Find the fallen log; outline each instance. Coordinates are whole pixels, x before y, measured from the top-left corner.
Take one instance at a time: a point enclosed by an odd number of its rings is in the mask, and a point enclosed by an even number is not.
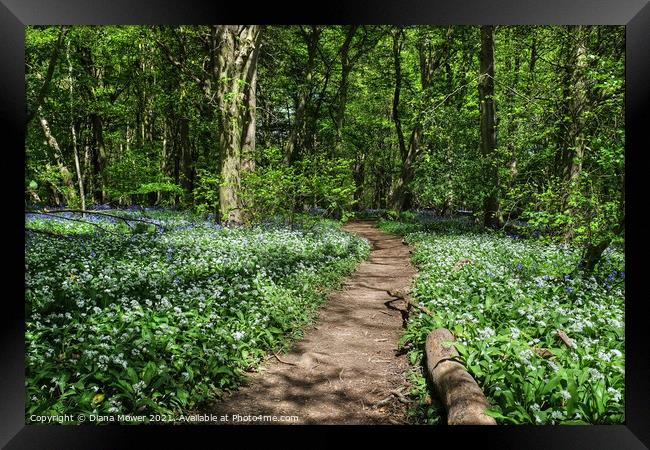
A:
[[[427,337],[426,344],[426,356],[428,373],[443,404],[447,411],[447,421],[449,425],[496,425],[495,419],[485,414],[485,410],[489,407],[489,403],[479,386],[462,364],[454,359],[458,353],[452,344],[454,337],[450,331],[444,328],[433,330]]]

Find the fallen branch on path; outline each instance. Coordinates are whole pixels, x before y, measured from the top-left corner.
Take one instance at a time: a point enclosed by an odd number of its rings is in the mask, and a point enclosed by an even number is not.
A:
[[[428,315],[434,318],[437,316],[427,308],[419,304],[408,297],[408,295],[402,295],[398,292],[393,292],[389,290],[385,290],[391,297],[395,297],[396,299],[400,299],[404,301],[408,304],[418,309]]]
[[[413,401],[408,399],[404,396],[402,392],[404,388],[399,388],[401,389],[391,390],[389,396],[374,404],[372,408],[377,408],[385,405],[389,403],[393,397],[396,397],[401,403],[408,404],[412,403]]]
[[[274,352],[272,352],[274,357],[281,363],[294,366],[297,366],[297,364],[286,361],[282,359]]]
[[[412,403],[412,400],[407,399],[400,390],[395,390],[390,392],[395,395],[400,402],[406,404]]]

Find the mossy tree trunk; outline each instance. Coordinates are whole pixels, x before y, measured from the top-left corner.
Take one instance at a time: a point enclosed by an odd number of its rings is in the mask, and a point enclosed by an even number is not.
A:
[[[215,71],[217,111],[219,127],[219,171],[221,175],[221,185],[219,190],[220,212],[221,218],[230,222],[242,223],[244,219],[240,197],[241,181],[241,171],[252,170],[254,165],[255,131],[255,88],[260,30],[259,26],[227,26],[215,26],[217,47]]]

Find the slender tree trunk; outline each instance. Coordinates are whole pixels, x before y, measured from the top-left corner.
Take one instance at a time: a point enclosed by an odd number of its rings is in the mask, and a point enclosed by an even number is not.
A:
[[[399,105],[400,101],[402,77],[401,66],[401,54],[403,42],[403,30],[399,29],[393,33],[393,56],[395,72],[395,85],[392,108],[392,119],[395,125],[399,149],[402,162],[402,172],[395,189],[392,201],[394,209],[401,211],[404,207],[406,202],[405,193],[405,184],[404,175],[408,175],[408,169],[407,164],[409,153],[406,145],[399,112]]]
[[[481,151],[484,161],[484,174],[488,187],[488,192],[484,200],[484,225],[490,227],[497,227],[503,225],[498,196],[499,187],[498,168],[498,161],[496,157],[496,119],[494,95],[494,26],[480,26],[481,40],[480,67],[479,98],[481,139]]]
[[[518,173],[517,164],[517,150],[515,144],[515,134],[517,130],[516,117],[513,111],[515,101],[512,89],[509,89],[506,95],[507,106],[509,111],[507,122],[508,155],[509,159],[508,166],[510,170],[510,177],[509,184],[511,187]],[[510,73],[511,69],[513,74],[512,88],[516,90],[519,80],[520,56],[516,49],[513,49],[514,52],[513,61],[509,58],[506,63],[506,71]],[[512,29],[510,29],[510,42],[516,45],[517,41],[516,36],[513,36]]]
[[[352,41],[358,29],[358,25],[349,25],[347,29],[346,37],[340,50],[341,58],[341,81],[340,79],[338,98],[334,118],[335,140],[335,148],[336,154],[340,154],[342,148],[343,140],[342,134],[345,121],[345,111],[347,103],[347,97],[349,84],[348,79],[354,63],[350,60],[350,50]]]
[[[245,116],[244,121],[245,123],[242,150],[242,171],[253,171],[255,167],[256,132],[257,116],[257,64],[259,56],[260,47],[259,42],[259,29],[254,33],[254,46],[246,64],[244,72],[245,76]]]
[[[403,30],[398,30],[393,35],[393,54],[395,73],[395,86],[392,107],[392,119],[395,125],[400,153],[402,160],[406,158],[407,151],[399,112],[399,105],[400,101],[402,77],[401,66],[401,54],[403,42],[400,38],[403,38]]]
[[[68,64],[69,97],[70,99],[70,127],[72,139],[72,145],[75,163],[75,167],[78,181],[79,192],[81,205],[81,209],[85,211],[86,208],[85,203],[85,195],[83,183],[83,179],[78,151],[77,138],[73,115],[74,105],[73,101],[74,97],[73,84],[73,67],[70,58],[70,47],[69,42],[66,46],[66,56]]]
[[[94,195],[102,204],[106,201],[106,197],[104,177],[104,170],[106,165],[107,157],[103,134],[103,125],[101,116],[96,113],[91,113],[91,119],[93,130],[94,146],[92,150],[93,170],[93,174],[95,190]]]
[[[413,195],[409,187],[414,175],[414,165],[419,152],[423,135],[422,118],[422,111],[419,111],[412,130],[408,148],[406,148],[400,121],[398,112],[401,83],[401,63],[400,59],[401,47],[399,40],[399,32],[393,38],[393,53],[396,77],[395,91],[393,101],[393,120],[395,121],[402,160],[401,172],[394,191],[392,200],[393,208],[399,211],[410,209],[413,205]],[[443,45],[434,53],[430,42],[423,41],[418,44],[422,93],[426,98],[435,73],[442,64],[447,62],[450,50],[453,27],[448,27]]]
[[[166,114],[163,119],[162,140],[161,154],[160,171],[163,175],[168,175],[168,139],[168,119]],[[159,204],[162,200],[164,194],[160,191],[157,192],[156,203]],[[128,149],[128,142],[127,147]]]
[[[366,155],[360,150],[362,149],[357,149],[357,159],[355,163],[354,170],[355,190],[354,195],[355,205],[355,209],[359,212],[362,208],[363,189],[365,178],[365,159]]]
[[[80,164],[79,154],[78,153],[77,138],[74,124],[72,124],[71,129],[73,148],[75,162],[75,166],[78,180],[78,184],[82,210],[86,210],[85,199],[84,182]]]
[[[62,26],[57,41],[52,51],[48,65],[48,68],[42,85],[37,96],[35,103],[27,114],[26,124],[29,124],[37,113],[39,112],[44,100],[47,96],[53,75],[65,37],[69,30],[68,26]]]
[[[308,58],[305,68],[304,80],[299,89],[294,125],[291,129],[289,138],[285,153],[284,160],[285,164],[290,164],[299,159],[299,155],[309,144],[307,137],[307,113],[312,85],[313,73],[318,45],[322,31],[320,27],[312,25],[310,34],[304,33],[307,45]]]
[[[185,191],[186,200],[191,201],[191,196],[193,188],[194,172],[192,152],[189,135],[189,119],[185,117],[179,118],[179,134],[181,175],[181,183]]]
[[[84,191],[87,192],[94,192],[94,182],[92,174],[91,151],[90,139],[87,132],[83,134],[84,138],[83,140],[84,144],[83,163],[82,165],[83,169]],[[92,197],[91,195],[91,200],[95,200]]]

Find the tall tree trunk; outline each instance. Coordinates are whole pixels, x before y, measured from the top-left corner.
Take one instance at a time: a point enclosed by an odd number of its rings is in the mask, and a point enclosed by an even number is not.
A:
[[[93,171],[94,185],[95,190],[94,195],[95,198],[102,203],[106,202],[106,197],[104,175],[104,171],[107,161],[107,157],[103,134],[103,124],[101,116],[97,113],[91,113],[91,119],[93,130],[93,146],[91,154]]]
[[[179,139],[180,147],[181,183],[185,191],[185,196],[188,201],[191,201],[191,196],[193,188],[194,175],[194,171],[192,153],[189,136],[189,119],[185,117],[181,117],[179,120]]]
[[[393,56],[395,72],[395,85],[392,108],[392,119],[395,125],[401,159],[403,163],[403,169],[405,167],[408,155],[408,150],[406,145],[399,112],[399,106],[400,100],[402,79],[401,64],[401,54],[403,43],[403,29],[398,29],[393,34]],[[394,209],[400,211],[403,209],[405,201],[405,189],[403,175],[398,180],[396,188],[393,194],[392,204]]]
[[[410,209],[413,205],[413,196],[409,186],[414,176],[414,166],[415,160],[419,151],[422,134],[421,124],[417,124],[412,131],[406,156],[403,161],[401,172],[395,190],[393,200],[393,208],[399,211],[404,211]]]
[[[77,135],[75,127],[73,113],[74,107],[73,98],[74,100],[73,79],[73,67],[70,58],[70,47],[69,42],[66,46],[66,57],[68,64],[69,97],[70,101],[70,127],[72,139],[72,146],[75,162],[75,166],[78,182],[81,209],[85,211],[86,208],[85,203],[85,194],[84,190],[83,179],[78,151],[77,139]],[[82,213],[82,218],[84,214]]]
[[[481,40],[480,67],[479,96],[481,141],[481,152],[484,162],[484,174],[488,187],[488,192],[484,200],[484,226],[493,227],[502,226],[503,220],[501,214],[498,196],[499,187],[498,168],[498,161],[496,155],[496,119],[494,93],[494,25],[480,26]]]
[[[227,26],[215,26],[217,42],[215,72],[214,77],[217,83],[216,96],[218,105],[217,116],[219,124],[219,139],[221,184],[219,194],[221,218],[231,222],[241,223],[244,217],[241,208],[240,194],[242,169],[249,168],[255,143],[254,136],[254,126],[255,110],[251,108],[251,102],[254,102],[255,91],[251,84],[256,78],[256,68],[260,30],[260,26]]]
[[[320,27],[312,25],[310,33],[304,32],[303,35],[307,44],[307,62],[305,67],[304,80],[299,89],[294,124],[291,129],[289,139],[285,150],[284,163],[290,164],[297,160],[301,151],[310,143],[307,137],[307,112],[312,86],[313,73],[318,45],[322,31]]]
[[[423,111],[418,111],[411,134],[408,148],[406,147],[398,111],[401,82],[401,63],[400,59],[401,47],[399,42],[400,32],[393,35],[393,53],[396,76],[395,90],[393,100],[393,117],[396,127],[402,160],[401,172],[394,191],[392,200],[393,208],[399,211],[410,209],[413,204],[413,195],[409,187],[414,175],[414,165],[419,152],[423,135],[422,116]],[[424,39],[418,45],[419,64],[422,93],[424,97],[429,95],[429,89],[432,84],[435,73],[442,65],[448,61],[453,31],[453,27],[449,27],[447,31],[441,48],[434,52],[431,42]]]
[[[350,72],[354,63],[350,57],[350,51],[352,40],[358,29],[358,25],[349,25],[347,29],[346,37],[340,50],[341,60],[341,81],[340,79],[338,98],[334,117],[335,139],[335,149],[337,154],[340,154],[343,142],[342,133],[344,125],[345,115],[345,109],[347,104],[348,82]]]
[[[515,102],[513,90],[517,88],[519,79],[520,61],[520,54],[513,48],[514,55],[512,59],[508,58],[506,62],[506,72],[512,71],[512,89],[507,90],[506,99],[508,103],[509,112],[507,122],[508,157],[509,159],[508,165],[510,172],[510,176],[509,185],[512,186],[518,173],[517,164],[517,150],[515,144],[515,134],[517,130],[516,116],[513,111]],[[517,41],[516,37],[510,27],[510,42],[516,45]]]
[[[84,182],[82,173],[80,165],[80,160],[78,152],[77,137],[74,124],[72,124],[71,127],[72,141],[76,172],[77,174],[78,183],[81,205],[81,209],[84,210],[86,209],[85,199]]]
[[[357,158],[355,162],[354,169],[355,190],[354,195],[355,205],[355,209],[359,212],[362,208],[363,189],[365,177],[365,160],[366,156],[362,150],[358,148],[356,154]]]
[[[393,54],[395,73],[395,86],[392,107],[392,119],[395,125],[400,153],[401,159],[405,160],[407,152],[401,121],[399,114],[399,105],[400,101],[402,77],[401,66],[401,54],[403,42],[403,30],[400,29],[393,33]]]
[[[246,87],[245,94],[245,123],[242,150],[242,171],[253,171],[255,167],[256,129],[257,119],[256,121],[257,99],[257,63],[259,56],[260,47],[259,42],[259,29],[254,36],[254,46],[248,59],[244,70]]]
[[[568,147],[565,147],[563,157],[565,179],[572,183],[576,181],[582,169],[582,163],[584,158],[585,146],[584,128],[585,124],[584,114],[587,107],[587,91],[586,87],[587,53],[586,42],[587,32],[584,26],[570,27],[569,39],[576,40],[573,44],[567,65],[571,73],[568,78],[571,95],[569,95],[568,112],[571,121],[568,132]]]

